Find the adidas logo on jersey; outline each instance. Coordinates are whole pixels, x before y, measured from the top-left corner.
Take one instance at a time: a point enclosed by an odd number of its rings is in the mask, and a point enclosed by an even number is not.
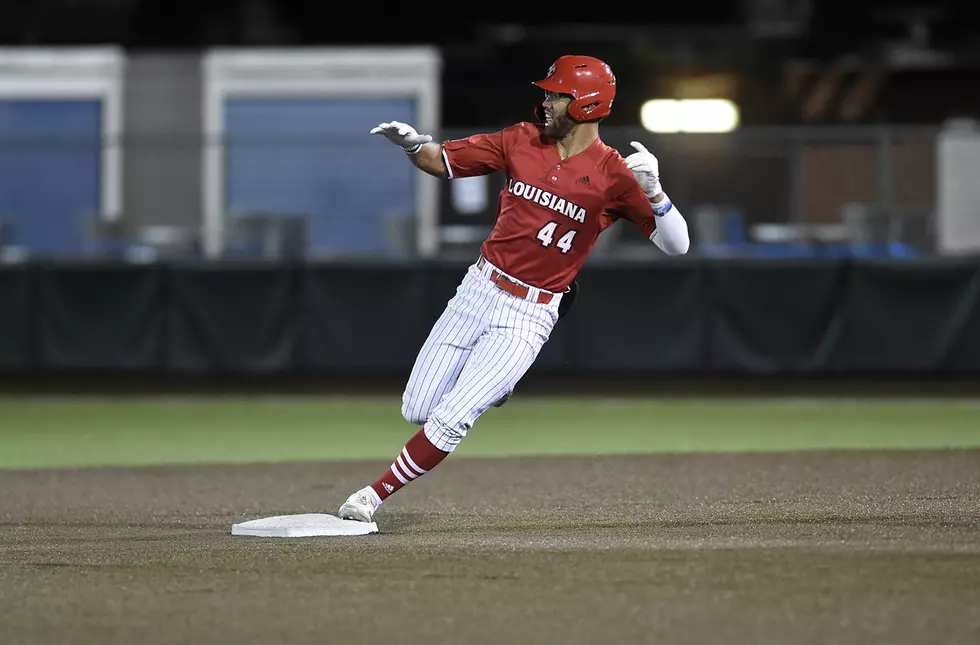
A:
[[[578,222],[584,223],[587,214],[585,209],[557,195],[521,181],[516,181],[512,178],[508,178],[507,189],[509,193],[546,207]]]
[[[590,179],[588,175],[580,177],[576,180],[577,183],[581,183],[586,185],[590,185]]]

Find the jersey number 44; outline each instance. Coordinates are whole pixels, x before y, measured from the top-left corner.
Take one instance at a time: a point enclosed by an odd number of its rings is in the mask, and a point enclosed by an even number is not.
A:
[[[559,225],[558,222],[552,221],[544,225],[538,232],[536,237],[544,247],[548,247],[552,245]],[[571,229],[560,236],[554,244],[563,253],[567,253],[571,250],[577,230]]]

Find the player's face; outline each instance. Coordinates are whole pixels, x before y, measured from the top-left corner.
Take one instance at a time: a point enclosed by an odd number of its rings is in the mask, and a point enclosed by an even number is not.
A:
[[[574,125],[574,122],[567,116],[567,110],[568,106],[572,100],[570,96],[551,92],[546,92],[545,99],[542,104],[545,114],[546,123],[544,133],[546,135],[555,138],[562,138],[568,134]]]

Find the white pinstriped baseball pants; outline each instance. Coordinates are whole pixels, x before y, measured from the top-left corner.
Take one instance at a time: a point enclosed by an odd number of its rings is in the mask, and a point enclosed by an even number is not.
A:
[[[559,293],[547,305],[534,302],[539,290],[533,288],[525,300],[502,291],[490,281],[489,274],[495,268],[487,261],[480,270],[475,263],[470,266],[455,295],[433,327],[416,360],[403,395],[402,415],[411,423],[423,426],[426,437],[440,450],[452,452],[481,414],[511,392],[535,360],[558,319]]]

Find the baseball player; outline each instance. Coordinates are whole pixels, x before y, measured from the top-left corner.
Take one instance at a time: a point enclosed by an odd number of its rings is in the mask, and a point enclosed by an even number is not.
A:
[[[398,145],[417,168],[435,177],[451,179],[505,172],[507,181],[499,196],[494,228],[419,351],[403,395],[402,414],[410,423],[420,426],[388,469],[373,483],[352,494],[338,510],[341,518],[370,522],[385,498],[434,468],[454,450],[480,415],[506,400],[538,355],[560,316],[567,312],[576,276],[601,232],[621,218],[639,227],[652,242],[668,255],[686,254],[689,244],[687,222],[662,189],[657,158],[637,142],[630,143],[636,151],[625,159],[599,139],[599,122],[611,112],[617,82],[610,68],[600,60],[584,56],[563,56],[553,63],[545,79],[533,83],[546,93],[535,109],[535,122],[521,122],[496,132],[438,143],[406,123],[382,123],[371,131]]]

